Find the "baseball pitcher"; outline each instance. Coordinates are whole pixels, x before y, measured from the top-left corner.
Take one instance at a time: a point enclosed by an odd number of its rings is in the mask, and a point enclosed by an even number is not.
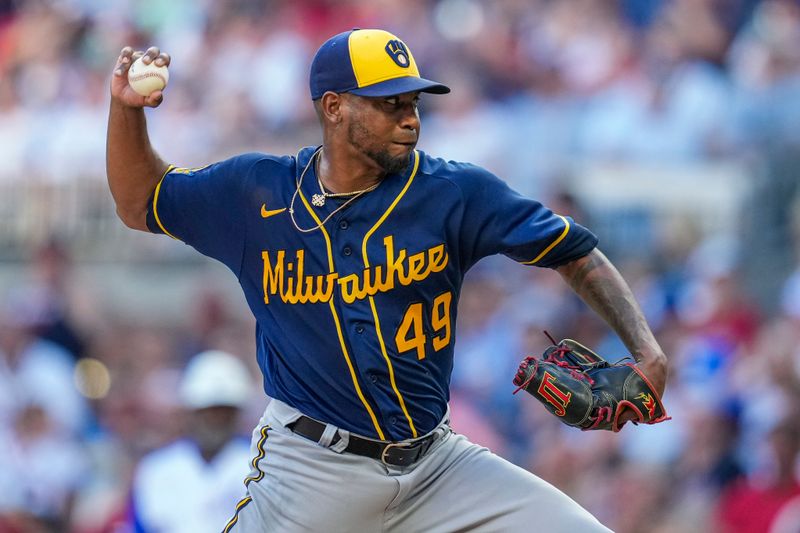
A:
[[[135,59],[165,67],[171,58],[155,47],[141,53],[123,48],[112,77],[107,158],[108,181],[121,219],[129,227],[174,238],[225,264],[238,279],[256,322],[257,356],[265,393],[273,399],[254,431],[246,498],[231,504],[231,518],[223,531],[429,532],[482,531],[600,532],[609,530],[561,491],[452,431],[448,425],[449,381],[453,363],[457,306],[465,273],[481,258],[500,253],[522,264],[554,269],[620,336],[636,361],[614,366],[573,341],[557,343],[540,359],[526,358],[513,380],[568,424],[589,428],[618,430],[628,421],[651,423],[667,418],[660,401],[666,381],[665,357],[624,280],[598,249],[596,236],[582,226],[519,194],[489,172],[471,164],[442,160],[415,149],[421,131],[417,105],[421,93],[448,94],[449,87],[422,77],[409,47],[397,37],[383,30],[361,29],[334,35],[319,48],[310,67],[310,96],[322,128],[322,143],[290,155],[246,154],[200,168],[180,168],[163,161],[150,145],[143,107],[157,107],[164,97],[161,89],[143,97],[129,87],[126,72]]]

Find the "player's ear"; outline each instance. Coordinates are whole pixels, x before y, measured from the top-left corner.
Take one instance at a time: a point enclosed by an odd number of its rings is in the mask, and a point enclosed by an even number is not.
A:
[[[342,122],[344,109],[342,95],[328,90],[328,92],[324,93],[320,100],[319,112],[324,124],[325,123],[333,125],[337,125]]]

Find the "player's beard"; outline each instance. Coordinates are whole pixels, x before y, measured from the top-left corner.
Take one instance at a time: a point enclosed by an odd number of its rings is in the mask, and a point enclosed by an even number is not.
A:
[[[392,156],[385,147],[380,147],[374,145],[370,146],[370,141],[373,137],[367,129],[359,123],[351,122],[348,128],[348,141],[365,155],[375,162],[381,168],[385,175],[393,174],[402,172],[408,165],[410,161],[411,152],[402,156]]]

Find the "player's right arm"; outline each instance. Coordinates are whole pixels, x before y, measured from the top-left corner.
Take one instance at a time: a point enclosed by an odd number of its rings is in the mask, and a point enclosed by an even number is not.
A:
[[[110,190],[115,202],[118,216],[128,227],[149,232],[146,220],[149,199],[168,166],[151,147],[143,107],[157,107],[163,100],[163,91],[154,91],[147,98],[138,94],[129,86],[127,76],[131,63],[143,54],[145,63],[155,62],[158,66],[169,66],[170,56],[153,46],[145,52],[134,52],[131,47],[124,47],[118,58],[111,81],[111,100],[107,136],[106,170]]]

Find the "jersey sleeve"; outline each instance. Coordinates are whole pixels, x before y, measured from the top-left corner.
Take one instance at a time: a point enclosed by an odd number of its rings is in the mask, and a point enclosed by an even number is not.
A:
[[[248,175],[257,158],[257,154],[246,154],[203,167],[190,169],[171,166],[160,181],[148,203],[147,224],[151,232],[164,234],[190,245],[205,255],[221,261],[235,272],[239,270],[243,254],[246,228],[243,205]]]
[[[509,187],[506,183],[484,169],[470,165],[465,165],[465,179],[461,181],[465,204],[464,218],[462,222],[462,246],[466,247],[471,263],[489,255],[503,254],[523,264],[554,268],[586,255],[597,245],[598,239],[592,232],[577,223],[570,217],[554,213],[539,202],[523,196]]]

